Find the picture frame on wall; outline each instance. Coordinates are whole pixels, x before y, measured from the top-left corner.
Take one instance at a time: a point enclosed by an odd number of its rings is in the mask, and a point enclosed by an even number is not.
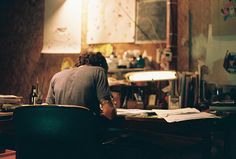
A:
[[[166,0],[137,0],[136,5],[136,17],[135,38],[135,43],[165,43],[166,41]]]

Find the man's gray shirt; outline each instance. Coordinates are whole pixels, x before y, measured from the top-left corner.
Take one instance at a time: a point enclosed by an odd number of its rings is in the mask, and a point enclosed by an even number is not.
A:
[[[50,104],[73,105],[78,105],[87,107],[92,110],[96,113],[99,113],[100,109],[99,105],[101,100],[104,99],[109,98],[111,94],[110,91],[106,73],[102,67],[84,65],[79,67],[73,68],[56,73],[51,80],[48,93],[46,100],[46,103]]]

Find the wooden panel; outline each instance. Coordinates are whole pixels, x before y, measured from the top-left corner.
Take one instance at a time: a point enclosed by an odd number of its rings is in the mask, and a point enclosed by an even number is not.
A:
[[[208,34],[208,29],[209,25],[211,22],[211,0],[197,0],[193,1],[187,0],[179,0],[178,3],[178,36],[178,70],[186,71],[188,70],[192,71],[196,71],[197,69],[197,60],[201,59],[199,60],[205,61],[206,55],[206,49],[208,48],[201,48],[201,52],[197,52],[195,51],[200,51],[194,48],[199,41],[198,37],[202,37],[207,38]]]
[[[207,55],[207,47],[206,43],[208,39],[208,34],[209,24],[211,24],[211,0],[197,0],[195,1],[189,1],[189,8],[191,15],[191,19],[192,25],[191,29],[192,33],[190,38],[191,38],[193,43],[192,44],[191,52],[189,53],[190,59],[190,70],[197,70],[198,60],[205,62]],[[205,44],[204,42],[205,40]]]
[[[192,1],[190,0],[189,3],[189,8],[192,15],[192,20],[193,26],[192,31],[193,29],[193,36],[196,36],[202,33],[203,34],[207,36],[208,34],[208,26],[211,22],[211,0],[198,0]]]
[[[178,61],[177,59],[178,70],[183,71],[188,71],[189,67],[189,47],[190,43],[189,38],[189,0],[182,0],[178,1]]]
[[[178,1],[176,0],[167,0],[167,30],[166,35],[167,33],[166,47],[168,50],[172,52],[172,60],[170,64],[171,68],[170,66],[171,69],[176,69],[177,67],[177,38],[178,38],[177,34],[177,30],[178,26],[177,25],[178,17],[177,13],[178,5]]]

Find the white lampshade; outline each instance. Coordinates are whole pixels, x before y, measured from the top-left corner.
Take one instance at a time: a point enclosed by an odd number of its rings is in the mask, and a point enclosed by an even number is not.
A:
[[[125,76],[128,81],[133,82],[141,82],[154,81],[169,80],[173,80],[177,78],[176,76],[176,72],[174,71],[143,71],[139,72],[131,72],[126,74]]]

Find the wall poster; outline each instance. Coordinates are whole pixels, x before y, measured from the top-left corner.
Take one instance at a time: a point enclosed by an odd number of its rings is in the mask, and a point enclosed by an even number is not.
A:
[[[43,48],[42,53],[54,53],[58,54],[63,53],[63,54],[68,53],[79,53],[81,50],[81,1],[79,0],[67,0],[69,1],[61,0],[45,0],[44,26]]]
[[[88,23],[87,42],[88,44],[107,43],[121,43],[134,42],[135,26],[134,22],[135,20],[135,1],[137,0],[89,0],[88,5]]]

